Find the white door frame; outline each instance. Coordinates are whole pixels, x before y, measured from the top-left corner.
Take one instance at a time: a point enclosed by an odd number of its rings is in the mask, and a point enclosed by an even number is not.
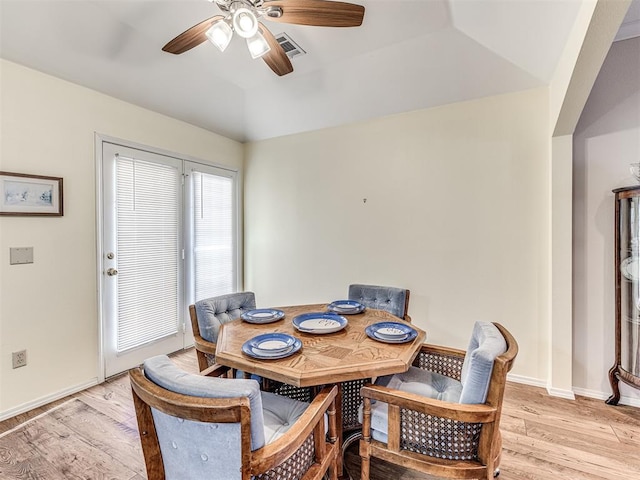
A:
[[[103,290],[104,285],[103,262],[102,254],[104,250],[103,241],[104,228],[103,207],[103,177],[102,173],[103,163],[103,143],[114,143],[129,148],[148,151],[156,154],[178,158],[186,162],[196,163],[235,172],[236,176],[236,194],[237,216],[236,228],[237,248],[237,283],[236,287],[239,292],[243,287],[243,206],[242,202],[243,194],[243,184],[241,172],[234,168],[225,165],[208,162],[186,155],[110,136],[94,132],[95,167],[96,207],[96,267],[98,338],[98,383],[102,383],[106,379],[104,343]],[[187,337],[185,343],[186,348],[192,344],[190,340],[191,325],[188,315],[188,309],[184,308],[186,332]],[[184,225],[188,224],[185,220]]]

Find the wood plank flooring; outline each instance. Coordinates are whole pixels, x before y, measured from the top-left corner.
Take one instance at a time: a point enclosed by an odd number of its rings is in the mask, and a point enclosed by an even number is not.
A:
[[[544,389],[510,383],[507,388],[502,422],[503,452],[500,480],[640,480],[640,409],[626,406],[610,407],[602,401],[580,397],[573,401],[548,396]],[[121,375],[82,392],[0,423],[0,480],[61,480],[65,479],[126,480],[142,480],[146,478],[127,374]],[[372,463],[372,480],[436,480],[374,459]],[[81,400],[54,411],[23,427],[20,441],[8,442],[2,434],[47,411],[59,406],[73,398]],[[359,461],[356,442],[347,451],[344,461],[353,480],[359,479]],[[197,364],[194,350],[187,350],[172,357],[185,370],[197,372]]]

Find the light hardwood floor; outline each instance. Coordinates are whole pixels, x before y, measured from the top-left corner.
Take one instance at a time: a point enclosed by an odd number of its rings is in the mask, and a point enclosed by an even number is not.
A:
[[[500,480],[640,480],[640,409],[626,406],[612,407],[601,401],[580,397],[573,401],[548,396],[544,389],[510,383],[507,388],[502,423],[503,453]],[[137,433],[137,428],[128,379],[125,374],[67,398],[0,423],[0,435],[30,419],[75,397],[104,415],[91,414],[92,410],[79,408],[74,414],[73,447],[69,449],[70,433],[52,426],[51,431],[38,431],[21,446],[0,444],[0,480],[27,479],[33,480],[84,479],[142,480],[146,478]],[[424,480],[429,478],[374,460],[372,464],[372,480]],[[189,350],[172,356],[185,370],[197,372],[195,351]],[[356,442],[347,452],[345,460],[349,472],[354,479],[359,478],[359,462]]]

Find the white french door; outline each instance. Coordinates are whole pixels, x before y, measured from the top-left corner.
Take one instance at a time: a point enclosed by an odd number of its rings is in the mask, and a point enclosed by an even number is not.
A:
[[[100,290],[102,345],[102,358],[105,378],[131,368],[154,355],[171,353],[193,343],[187,305],[204,298],[237,291],[240,284],[239,227],[237,172],[185,160],[169,155],[99,139],[99,148],[101,224],[100,257]]]
[[[103,275],[102,279],[103,319],[103,351],[106,377],[110,376],[137,365],[150,356],[176,351],[184,347],[185,330],[183,324],[182,201],[182,161],[174,158],[103,142]]]

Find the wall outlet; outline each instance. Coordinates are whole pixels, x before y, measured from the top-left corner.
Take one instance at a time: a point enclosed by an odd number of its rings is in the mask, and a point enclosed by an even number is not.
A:
[[[26,349],[21,351],[15,352],[12,353],[12,359],[13,369],[19,368],[27,365],[27,353]]]

